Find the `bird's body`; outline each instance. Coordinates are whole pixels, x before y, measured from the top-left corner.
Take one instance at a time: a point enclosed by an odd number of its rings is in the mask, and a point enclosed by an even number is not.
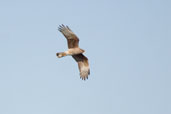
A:
[[[80,73],[80,78],[84,80],[88,79],[88,75],[90,74],[89,64],[88,62],[88,58],[83,55],[83,54],[85,51],[83,49],[79,48],[79,41],[78,37],[74,34],[68,26],[61,25],[63,26],[59,26],[59,31],[64,35],[67,40],[68,46],[68,50],[64,52],[61,52],[56,54],[58,58],[60,58],[66,56],[72,56],[78,64],[79,69]]]
[[[59,55],[57,55],[59,58],[70,55],[70,56],[80,54],[84,52],[85,51],[81,49],[77,47],[78,48],[70,48],[66,51],[65,52],[57,53]]]

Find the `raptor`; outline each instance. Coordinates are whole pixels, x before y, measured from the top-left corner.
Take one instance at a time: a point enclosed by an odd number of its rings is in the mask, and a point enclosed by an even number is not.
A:
[[[78,67],[80,72],[80,77],[83,81],[84,80],[88,79],[88,75],[90,75],[90,70],[88,60],[88,58],[82,54],[86,51],[80,48],[79,47],[79,39],[75,34],[69,27],[62,24],[62,25],[59,26],[58,29],[65,37],[67,40],[68,46],[68,50],[64,52],[60,52],[56,53],[57,57],[60,58],[67,56],[72,56],[74,60],[78,63]]]

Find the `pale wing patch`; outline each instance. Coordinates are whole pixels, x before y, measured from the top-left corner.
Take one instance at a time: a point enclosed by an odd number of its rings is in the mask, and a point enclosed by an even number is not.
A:
[[[71,56],[75,59],[78,64],[79,69],[80,73],[80,78],[83,80],[89,79],[88,78],[89,73],[90,75],[90,70],[89,65],[88,58],[82,54],[79,54]]]
[[[90,74],[89,65],[88,65],[84,62],[80,62],[78,63],[80,72],[80,77],[83,81],[84,80],[88,79],[88,75]]]

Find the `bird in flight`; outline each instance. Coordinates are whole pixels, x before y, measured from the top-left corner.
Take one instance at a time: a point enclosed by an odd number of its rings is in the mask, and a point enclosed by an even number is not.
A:
[[[82,54],[86,51],[84,50],[79,48],[79,39],[69,27],[62,24],[62,25],[59,26],[58,29],[65,37],[67,40],[68,46],[68,50],[64,52],[60,52],[56,53],[57,57],[60,58],[66,56],[72,56],[74,60],[78,63],[78,67],[80,72],[80,77],[83,81],[84,80],[88,79],[88,75],[90,75],[90,70],[88,60],[88,58]]]

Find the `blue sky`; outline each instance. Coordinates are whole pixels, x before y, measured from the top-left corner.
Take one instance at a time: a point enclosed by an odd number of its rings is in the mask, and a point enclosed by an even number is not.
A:
[[[171,52],[171,14],[171,2],[167,0],[88,0],[84,1],[78,0],[5,0],[0,0],[0,48],[1,55],[0,64],[0,114],[88,114],[171,114],[171,82]],[[89,59],[91,74],[87,81],[83,81],[79,79],[79,73],[77,63],[70,57],[66,57],[58,59],[55,53],[67,50],[67,44],[66,40],[63,36],[56,28],[61,24],[68,25],[77,35],[80,39],[80,47],[86,51],[85,54]]]

